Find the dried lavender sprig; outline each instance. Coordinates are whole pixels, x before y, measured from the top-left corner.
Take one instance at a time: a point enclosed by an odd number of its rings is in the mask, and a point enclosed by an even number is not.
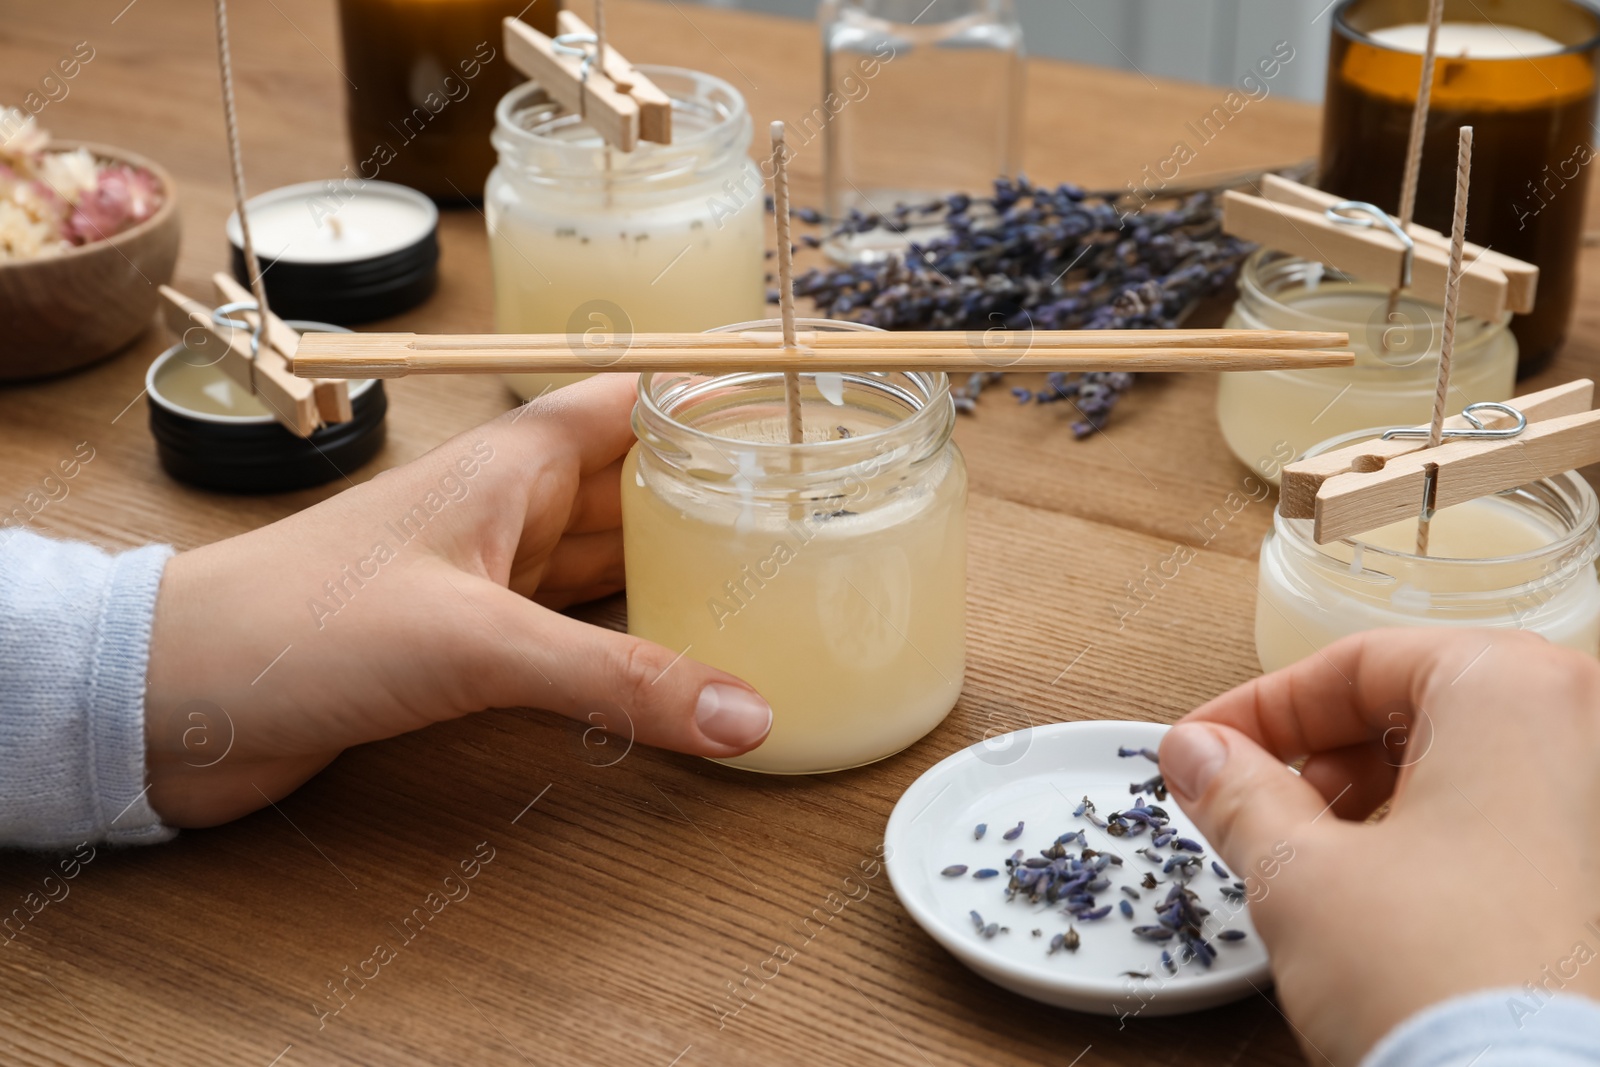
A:
[[[796,295],[811,298],[823,314],[892,329],[965,329],[979,335],[1003,326],[1019,348],[1032,329],[1171,328],[1197,303],[1228,286],[1251,246],[1221,232],[1219,198],[1214,190],[1192,194],[1165,211],[1146,208],[1132,217],[1120,210],[1118,192],[1089,192],[1074,186],[1038,187],[1024,178],[1001,178],[988,198],[959,194],[916,205],[899,204],[885,214],[854,211],[836,224],[835,237],[881,230],[898,233],[933,229],[937,235],[879,262],[805,273],[795,280]],[[1019,398],[1049,403],[1070,399],[1079,416],[1072,429],[1080,437],[1103,427],[1133,378],[1103,372],[1068,380],[1065,374],[1051,379],[1046,389]],[[999,371],[976,375],[954,391],[957,410],[972,412],[984,387],[1001,380]],[[806,235],[801,243],[818,248],[822,238]],[[821,221],[821,213],[806,211],[796,217]]]

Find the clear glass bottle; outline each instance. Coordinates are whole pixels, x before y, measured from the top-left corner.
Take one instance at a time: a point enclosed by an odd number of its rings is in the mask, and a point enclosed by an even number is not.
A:
[[[722,375],[641,375],[634,424],[639,440],[621,472],[629,631],[737,675],[760,691],[774,709],[773,731],[761,747],[726,764],[766,773],[819,773],[861,766],[897,753],[935,728],[955,705],[963,686],[967,469],[952,436],[955,414],[945,375],[924,373],[802,374],[805,444],[789,445],[782,374],[746,372]],[[857,324],[801,319],[801,329],[867,329]],[[778,328],[772,321],[729,328]]]
[[[1011,0],[826,0],[820,10],[824,60],[824,97],[821,105],[791,131],[790,140],[798,148],[821,135],[824,145],[824,200],[829,220],[843,220],[853,211],[889,213],[896,203],[923,202],[955,192],[980,193],[991,188],[995,177],[1014,175],[1019,167],[1024,83],[1022,30]],[[871,259],[902,248],[917,234],[873,231],[829,242],[828,253],[840,261]]]
[[[1289,520],[1278,514],[1261,547],[1255,641],[1263,670],[1270,671],[1289,665],[1348,634],[1391,626],[1440,626],[1518,628],[1540,633],[1552,642],[1594,655],[1600,652],[1600,583],[1595,570],[1600,502],[1586,480],[1574,471],[1441,510],[1430,523],[1430,555],[1415,555],[1417,520],[1411,519],[1350,539],[1319,546],[1312,539],[1312,520]],[[1338,437],[1314,447],[1313,456],[1373,438],[1382,431],[1367,430]]]
[[[1357,281],[1317,263],[1263,250],[1247,260],[1238,281],[1239,297],[1226,324],[1230,328],[1347,332],[1357,359],[1354,367],[1233,373],[1219,375],[1217,411],[1220,427],[1230,449],[1240,460],[1276,484],[1281,465],[1326,438],[1372,426],[1408,426],[1428,422],[1432,413],[1442,335],[1442,308],[1404,297],[1393,319],[1386,319],[1388,290],[1383,286]],[[1509,313],[1499,322],[1461,319],[1456,334],[1448,414],[1458,413],[1471,402],[1508,400],[1514,394],[1518,347],[1508,327]]]
[[[498,332],[628,335],[639,331],[697,331],[761,316],[766,308],[764,187],[761,172],[748,155],[753,125],[742,96],[728,83],[706,74],[674,68],[640,66],[674,102],[672,144],[641,143],[631,154],[610,149],[581,117],[563,110],[534,82],[507,93],[497,108],[494,141],[500,159],[489,178],[485,200],[494,284],[495,321]],[[525,398],[579,379],[584,375],[515,375],[507,383]]]

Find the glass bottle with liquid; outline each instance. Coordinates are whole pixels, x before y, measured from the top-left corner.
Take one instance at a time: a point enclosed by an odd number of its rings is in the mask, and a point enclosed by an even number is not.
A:
[[[489,142],[497,102],[523,78],[506,59],[501,44],[503,18],[518,17],[539,31],[554,35],[560,0],[339,0],[351,159],[350,172],[361,179],[389,181],[409,186],[441,202],[479,200],[496,157]]]
[[[1011,0],[826,0],[820,10],[824,66],[824,98],[812,113],[791,126],[790,143],[798,150],[820,138],[824,148],[824,205],[831,223],[845,219],[853,212],[889,214],[897,203],[921,203],[954,193],[984,193],[997,177],[1014,175],[1019,167],[1024,83],[1022,30]],[[917,234],[877,230],[830,241],[828,251],[833,258],[849,261],[869,260],[903,248]]]

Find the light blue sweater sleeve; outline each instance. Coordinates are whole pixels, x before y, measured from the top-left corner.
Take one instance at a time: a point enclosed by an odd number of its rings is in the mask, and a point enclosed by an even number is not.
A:
[[[0,847],[69,848],[82,842],[133,843],[164,841],[172,836],[146,801],[144,699],[151,628],[159,581],[172,549],[159,544],[112,556],[90,545],[50,540],[24,530],[0,529]]]
[[[1505,1067],[1597,1067],[1600,1063],[1600,1003],[1581,997],[1513,987],[1468,994],[1431,1006],[1405,1020],[1373,1048],[1361,1067]]]

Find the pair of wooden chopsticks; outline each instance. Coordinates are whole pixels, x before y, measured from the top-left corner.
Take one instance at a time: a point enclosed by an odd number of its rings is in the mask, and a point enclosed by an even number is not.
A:
[[[949,373],[993,371],[1248,371],[1340,367],[1354,364],[1347,333],[1236,330],[907,332],[883,333],[800,330],[792,347],[784,347],[781,332],[762,330],[733,333],[647,333],[609,336],[597,344],[589,335],[544,334],[524,335],[313,334],[303,337],[293,359],[293,373],[304,377],[337,378],[399,377],[412,374],[617,372],[713,372],[742,369],[772,371],[941,371]]]

